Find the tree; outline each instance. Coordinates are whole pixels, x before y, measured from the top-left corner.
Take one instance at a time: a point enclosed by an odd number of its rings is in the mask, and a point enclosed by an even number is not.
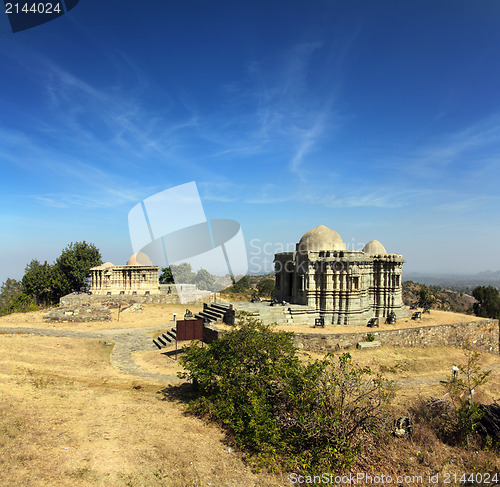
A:
[[[434,304],[436,300],[431,291],[425,284],[422,284],[418,294],[419,298],[418,302],[419,306],[425,308],[429,308]]]
[[[238,293],[243,293],[247,291],[251,288],[250,282],[248,276],[243,276],[240,280],[231,286],[230,290],[233,292]]]
[[[473,309],[476,316],[498,319],[500,316],[500,293],[494,286],[478,286],[473,290],[472,295],[478,302],[473,304]]]
[[[257,288],[260,296],[263,296],[274,297],[275,291],[275,281],[272,279],[264,279],[257,284]]]
[[[64,295],[74,292],[78,292],[88,289],[88,279],[90,269],[95,266],[101,265],[102,261],[101,255],[99,250],[93,243],[81,242],[72,243],[62,251],[61,255],[55,260],[54,269],[53,282],[57,299]]]
[[[161,269],[161,273],[159,277],[159,283],[162,284],[172,284],[174,283],[174,279],[171,268],[170,267],[166,267]]]
[[[179,264],[170,266],[171,271],[176,284],[190,284],[194,283],[196,275],[192,270],[191,264],[184,262]]]
[[[13,297],[20,293],[22,289],[22,283],[14,279],[9,278],[1,285],[0,290],[0,308],[4,306],[9,298]]]
[[[22,279],[22,288],[24,293],[32,298],[37,305],[47,305],[54,302],[53,287],[53,268],[45,261],[42,265],[38,260],[34,259],[26,266],[24,275]]]
[[[204,269],[200,269],[197,273],[194,282],[196,284],[198,289],[202,290],[215,291],[215,284],[216,280],[214,276]]]

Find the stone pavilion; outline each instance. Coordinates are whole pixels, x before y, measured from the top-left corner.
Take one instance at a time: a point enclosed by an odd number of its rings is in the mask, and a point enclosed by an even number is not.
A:
[[[393,312],[397,318],[409,317],[409,313],[402,302],[402,269],[404,261],[402,255],[388,253],[382,244],[374,239],[365,245],[362,251],[346,250],[346,245],[339,234],[324,225],[320,225],[304,234],[297,245],[295,252],[283,252],[275,255],[276,297],[279,301],[302,305],[316,309],[327,325],[366,325],[371,318],[384,318]]]
[[[160,293],[159,280],[159,266],[153,266],[147,255],[140,253],[132,255],[126,265],[114,265],[108,262],[90,269],[90,291],[92,295],[151,295]]]

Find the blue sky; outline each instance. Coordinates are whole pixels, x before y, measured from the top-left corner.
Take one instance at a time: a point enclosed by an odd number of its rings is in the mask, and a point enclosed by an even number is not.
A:
[[[298,241],[304,232],[322,223],[339,232],[351,248],[378,238],[389,252],[404,254],[410,272],[467,273],[499,269],[500,95],[500,4],[496,1],[347,0],[341,1],[176,1],[82,0],[70,13],[38,27],[12,35],[5,15],[0,18],[0,199],[0,280],[19,278],[30,259],[53,261],[70,241],[94,241],[107,261],[124,264],[132,252],[126,215],[136,203],[162,190],[196,180],[208,218],[230,218],[240,222],[248,247],[251,272],[259,271],[264,257],[270,264],[273,252]]]

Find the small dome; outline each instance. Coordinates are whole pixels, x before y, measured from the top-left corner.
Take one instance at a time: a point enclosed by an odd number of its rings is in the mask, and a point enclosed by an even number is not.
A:
[[[323,225],[319,225],[319,226],[305,233],[300,240],[297,251],[309,251],[332,250],[345,250],[346,246],[340,235],[336,232]]]
[[[363,252],[367,254],[374,255],[382,255],[387,254],[387,252],[383,245],[377,240],[372,240],[365,245],[363,249]]]
[[[151,261],[148,256],[144,253],[143,252],[139,252],[134,254],[133,254],[128,261],[126,265],[146,266],[150,266],[153,265]]]
[[[110,262],[106,262],[100,267],[104,268],[108,268],[113,267],[115,266]]]

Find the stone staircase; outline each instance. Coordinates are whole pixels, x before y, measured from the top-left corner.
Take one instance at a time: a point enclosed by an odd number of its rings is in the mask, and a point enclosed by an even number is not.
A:
[[[227,315],[229,311],[233,309],[231,304],[223,303],[204,303],[204,310],[194,316],[198,319],[203,319],[205,324],[214,323],[220,321],[224,321],[224,319]]]
[[[171,330],[169,330],[165,333],[159,336],[155,339],[153,339],[153,343],[160,349],[167,347],[172,344],[176,341],[176,330],[175,328],[171,328]]]
[[[260,320],[265,324],[275,323],[279,325],[314,325],[315,319],[321,317],[314,307],[300,305],[290,304],[270,306],[270,302],[254,303],[247,303],[243,302],[234,304],[237,312],[243,311],[250,316]]]

